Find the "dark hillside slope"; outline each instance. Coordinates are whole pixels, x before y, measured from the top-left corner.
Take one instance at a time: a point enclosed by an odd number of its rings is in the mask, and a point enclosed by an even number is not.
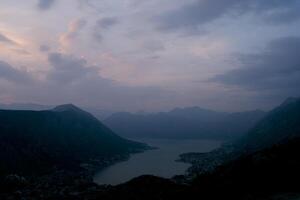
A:
[[[230,161],[232,161],[242,156],[250,155],[257,152],[273,147],[275,145],[281,145],[300,137],[300,98],[289,98],[282,104],[271,111],[248,132],[245,136],[231,144],[225,145],[220,148],[208,153],[188,153],[180,155],[183,162],[191,163],[192,167],[188,170],[192,176],[203,173],[210,172],[219,166]]]
[[[283,143],[288,141],[292,139],[300,137],[300,98],[290,98],[280,105],[280,106],[269,112],[265,118],[259,122],[250,130],[248,134],[236,143],[239,149],[245,152],[252,152],[266,148],[270,147],[273,145]]]
[[[146,145],[124,139],[115,134],[90,114],[72,105],[64,105],[48,111],[14,111],[0,110],[0,170],[2,173],[7,172],[29,172],[42,170],[50,168],[54,166],[77,166],[83,162],[88,162],[94,159],[102,159],[120,155],[127,155],[132,152],[138,151],[143,149]]]
[[[201,195],[211,195],[215,191],[220,191],[215,197],[227,195],[231,198],[241,199],[241,197],[246,197],[249,199],[265,199],[266,196],[281,194],[300,194],[300,189],[297,183],[300,178],[300,159],[299,155],[300,149],[300,98],[290,98],[273,110],[252,129],[249,132],[246,136],[236,142],[234,150],[231,154],[232,157],[228,159],[222,164],[218,166],[213,170],[203,174],[203,173],[194,180],[194,186]]]
[[[217,199],[223,197],[227,197],[233,199],[272,199],[266,197],[275,196],[281,194],[298,194],[298,198],[300,195],[300,189],[298,184],[297,184],[300,178],[300,159],[299,155],[300,149],[300,138],[296,139],[293,139],[286,143],[277,145],[271,147],[255,153],[243,156],[219,167],[212,173],[202,175],[194,180],[193,185],[199,195],[210,197],[209,199]]]

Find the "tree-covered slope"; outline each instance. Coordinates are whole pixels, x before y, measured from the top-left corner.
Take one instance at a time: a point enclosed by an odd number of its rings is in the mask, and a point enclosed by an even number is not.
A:
[[[72,105],[59,106],[52,110],[44,111],[16,111],[0,110],[0,168],[1,172],[27,171],[42,170],[50,168],[54,166],[77,166],[83,162],[87,162],[93,159],[103,159],[118,155],[125,155],[132,152],[142,150],[146,145],[124,139],[115,134],[90,114]]]
[[[289,98],[283,103],[268,113],[263,119],[256,123],[254,127],[250,129],[246,135],[230,144],[224,145],[220,148],[208,153],[187,153],[181,155],[181,161],[193,164],[189,169],[190,175],[201,174],[213,171],[216,167],[234,160],[242,156],[251,155],[255,153],[266,149],[271,148],[275,145],[280,145],[296,139],[300,137],[300,98]]]
[[[270,147],[276,144],[283,143],[295,138],[300,137],[300,98],[289,98],[279,106],[270,112],[249,131],[247,135],[240,140],[235,143],[242,151],[251,152],[259,150]]]

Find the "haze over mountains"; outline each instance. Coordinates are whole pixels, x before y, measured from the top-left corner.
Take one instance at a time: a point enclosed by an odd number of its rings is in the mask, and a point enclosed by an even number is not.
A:
[[[143,113],[116,112],[94,108],[83,108],[91,113],[119,135],[128,138],[154,138],[177,139],[234,139],[239,137],[246,133],[250,128],[266,114],[264,111],[258,110],[232,113],[224,112],[219,112],[198,107],[187,107],[185,108],[176,108],[168,112],[150,113],[143,112]],[[0,104],[0,108],[4,109],[19,110],[43,110],[53,108],[53,106],[34,104]]]
[[[32,111],[45,110],[50,109],[56,107],[54,106],[45,105],[30,103],[18,103],[4,104],[0,103],[0,109],[7,110],[34,110]]]
[[[33,110],[37,111],[44,110],[48,110],[53,108],[56,106],[50,105],[45,105],[33,103],[20,103],[2,104],[0,102],[0,109],[9,110]],[[97,118],[100,120],[102,120],[108,117],[116,111],[102,109],[90,107],[83,107],[84,110],[86,110],[91,113]]]
[[[161,138],[184,139],[206,139],[232,139],[240,137],[244,134],[258,121],[265,115],[265,112],[258,110],[234,113],[218,112],[197,107],[190,107],[186,108],[178,108],[169,112],[165,112],[149,114],[135,114],[123,112],[124,113],[116,113],[105,119],[103,122],[119,135],[131,138]]]

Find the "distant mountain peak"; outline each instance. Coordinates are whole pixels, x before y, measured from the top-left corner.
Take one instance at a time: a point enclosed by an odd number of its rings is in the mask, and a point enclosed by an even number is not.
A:
[[[51,110],[58,112],[70,111],[74,111],[78,112],[78,111],[82,112],[84,110],[82,110],[78,107],[72,104],[65,104],[57,106],[53,109]]]
[[[286,99],[281,105],[281,106],[285,106],[292,103],[297,102],[299,99],[300,101],[300,98],[292,97],[290,97]]]

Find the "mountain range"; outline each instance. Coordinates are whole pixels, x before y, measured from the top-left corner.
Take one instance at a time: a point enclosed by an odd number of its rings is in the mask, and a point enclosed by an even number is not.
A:
[[[4,178],[4,182],[0,182],[0,198],[7,199],[94,199],[106,199],[110,200],[117,199],[143,199],[147,200],[154,199],[168,200],[173,199],[193,199],[197,198],[206,199],[259,200],[299,199],[300,191],[298,184],[300,177],[300,159],[299,155],[300,149],[300,98],[290,98],[268,113],[251,128],[247,132],[244,136],[236,140],[230,145],[226,145],[209,153],[198,154],[194,153],[185,155],[186,162],[190,162],[197,171],[203,168],[211,168],[203,173],[195,171],[190,171],[195,176],[181,176],[168,179],[147,175],[135,178],[129,182],[114,186],[99,186],[73,173],[69,176],[67,171],[40,179],[36,177],[27,181],[17,176],[11,176]],[[13,168],[15,173],[22,174],[22,168],[31,166],[34,170],[41,166],[64,165],[66,161],[72,165],[84,162],[88,162],[87,159],[119,155],[121,151],[130,152],[141,150],[146,145],[126,140],[116,135],[88,113],[72,105],[64,105],[48,111],[0,111],[1,149],[0,153],[1,171],[5,165]],[[46,157],[51,163],[45,163],[41,157]],[[61,181],[61,176],[67,180]],[[18,164],[20,168],[13,167]],[[65,162],[60,162],[62,158]],[[206,166],[210,164],[214,167]]]
[[[253,126],[242,138],[238,139],[231,145],[232,149],[228,149],[227,145],[211,152],[198,154],[192,153],[192,165],[203,164],[198,169],[206,167],[205,164],[213,164],[220,161],[219,157],[223,157],[223,163],[219,163],[218,166],[199,174],[194,170],[195,176],[191,179],[185,180],[184,176],[175,177],[173,180],[169,180],[153,176],[144,176],[138,177],[126,183],[117,186],[104,193],[98,193],[99,197],[104,197],[108,194],[110,195],[108,199],[162,199],[166,200],[171,199],[195,199],[195,198],[212,200],[216,199],[249,200],[296,200],[300,198],[300,189],[297,184],[300,178],[300,159],[299,155],[300,149],[300,134],[299,130],[300,126],[300,98],[289,98],[282,104],[270,112],[262,119]],[[196,162],[197,158],[202,161]]]
[[[14,103],[6,104],[0,103],[0,109],[9,110],[28,110],[37,111],[53,109],[56,106],[50,105],[45,105],[33,103]],[[109,110],[96,108],[94,107],[81,107],[85,110],[89,112],[94,115],[94,116],[100,120],[102,120],[108,117],[112,114],[116,112],[116,111]]]
[[[137,113],[121,112],[117,112],[109,110],[87,107],[83,108],[89,112],[120,136],[128,138],[152,138],[175,139],[224,139],[226,140],[235,139],[242,136],[260,120],[266,115],[266,112],[258,110],[230,113],[226,112],[219,112],[198,107],[176,108],[168,112],[151,113],[141,112]],[[34,111],[48,110],[54,108],[54,106],[29,103],[21,103],[17,104],[0,104],[0,109],[19,110],[36,110]]]
[[[265,112],[258,110],[243,112],[232,113],[218,112],[197,107],[189,107],[187,108],[178,108],[168,112],[164,112],[148,114],[136,114],[124,112],[112,114],[111,116],[103,120],[104,123],[119,135],[130,138],[145,138],[190,139],[234,139],[243,135],[257,122],[265,116]]]

